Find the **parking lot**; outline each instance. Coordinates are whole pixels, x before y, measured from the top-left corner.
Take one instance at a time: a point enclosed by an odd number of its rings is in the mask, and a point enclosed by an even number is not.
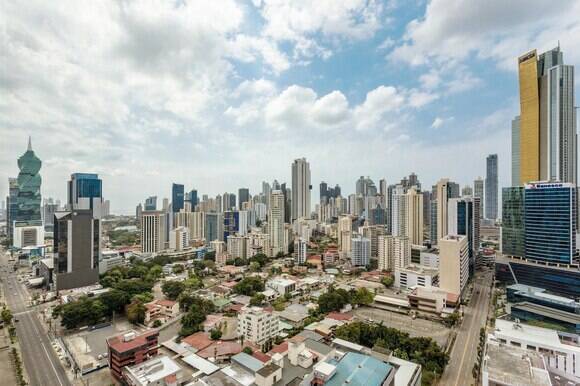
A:
[[[398,329],[408,333],[413,337],[430,337],[436,341],[442,348],[446,345],[450,332],[448,328],[439,323],[419,318],[413,319],[407,315],[380,309],[368,307],[362,307],[354,310],[355,317],[361,320],[365,320],[377,322],[382,322],[386,326]]]

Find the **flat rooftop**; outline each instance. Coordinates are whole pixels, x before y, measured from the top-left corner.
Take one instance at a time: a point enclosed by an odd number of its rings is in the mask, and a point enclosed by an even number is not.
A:
[[[546,370],[545,364],[540,354],[534,351],[521,349],[511,346],[506,346],[495,343],[487,343],[486,354],[483,370],[488,372],[490,381],[494,381],[496,383],[514,386],[551,386],[550,378],[549,374]]]

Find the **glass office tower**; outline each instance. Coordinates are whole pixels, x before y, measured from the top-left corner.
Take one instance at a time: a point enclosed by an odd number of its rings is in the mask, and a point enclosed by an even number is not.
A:
[[[524,242],[524,186],[520,187],[510,187],[502,189],[502,213],[501,248],[503,254],[510,256],[523,257],[525,253]]]
[[[70,209],[76,208],[80,199],[88,199],[89,207],[93,210],[93,198],[102,198],[102,180],[98,178],[98,174],[86,173],[75,173],[71,175],[71,179],[68,183],[68,203]]]
[[[172,188],[172,211],[175,213],[179,212],[180,210],[184,208],[184,185],[180,184],[177,184],[173,183]]]
[[[17,179],[16,204],[16,209],[14,216],[11,220],[21,222],[25,222],[31,224],[41,221],[41,195],[40,191],[41,183],[41,177],[39,173],[42,164],[40,159],[37,157],[32,149],[30,138],[27,150],[18,160],[19,173]]]
[[[531,183],[526,185],[524,195],[525,218],[524,223],[525,257],[533,260],[567,264],[571,264],[576,253],[577,208],[576,187],[571,183]]]

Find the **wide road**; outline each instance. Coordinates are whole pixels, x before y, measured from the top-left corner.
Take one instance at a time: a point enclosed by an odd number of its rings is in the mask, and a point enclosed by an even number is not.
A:
[[[438,385],[453,386],[467,386],[475,384],[475,380],[472,375],[473,366],[476,361],[480,330],[485,324],[488,313],[489,303],[491,292],[490,288],[492,277],[492,271],[477,272],[474,282],[474,291],[469,305],[465,306],[464,313],[464,319],[458,331],[457,337],[451,352],[448,364]]]
[[[0,247],[0,279],[2,283],[5,301],[14,315],[16,329],[22,354],[24,365],[29,378],[29,385],[34,386],[72,386],[60,361],[52,347],[48,337],[39,320],[37,310],[27,308],[29,296],[25,287],[17,280],[16,275],[10,267],[4,250]]]

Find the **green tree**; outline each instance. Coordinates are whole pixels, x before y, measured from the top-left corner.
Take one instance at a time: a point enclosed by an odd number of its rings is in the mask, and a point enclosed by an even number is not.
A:
[[[252,297],[250,301],[250,305],[253,306],[260,306],[264,304],[266,298],[264,294],[260,293],[255,293]]]
[[[186,289],[191,290],[196,290],[204,287],[203,282],[201,278],[195,274],[191,274],[184,282]]]
[[[181,264],[177,264],[173,266],[172,270],[174,274],[179,274],[184,272],[185,271],[185,267]]]
[[[181,293],[185,290],[185,283],[173,280],[171,281],[167,281],[163,283],[162,287],[162,291],[167,298],[171,300],[176,300]]]
[[[368,305],[372,303],[374,299],[374,294],[364,287],[360,287],[362,288],[359,288],[352,294],[350,303],[356,305]]]
[[[109,291],[102,294],[99,298],[106,307],[106,314],[111,314],[115,312],[119,313],[124,311],[124,307],[131,301],[131,297],[125,292],[114,288]]]
[[[244,295],[251,296],[256,292],[262,292],[265,288],[264,282],[258,277],[246,277],[234,286],[234,291],[235,293]]]
[[[258,262],[254,261],[253,260],[250,264],[249,268],[251,272],[256,272],[260,271],[261,266],[260,265]]]
[[[11,312],[8,308],[4,307],[1,312],[1,317],[5,325],[10,325],[12,321],[13,317]]]
[[[381,279],[381,283],[386,287],[389,288],[394,284],[394,280],[392,276],[385,276]]]
[[[213,340],[218,340],[220,339],[222,335],[222,331],[218,328],[216,329],[214,329],[210,330],[210,338]]]
[[[251,347],[247,346],[245,347],[244,347],[242,351],[247,354],[250,355],[254,354],[253,353],[253,349]]]
[[[128,321],[134,324],[140,324],[144,322],[145,318],[146,309],[145,305],[138,301],[131,303],[127,308],[127,315]]]
[[[152,326],[154,327],[152,328],[158,328],[162,326],[162,324],[161,320],[157,319],[158,320],[155,320]]]

